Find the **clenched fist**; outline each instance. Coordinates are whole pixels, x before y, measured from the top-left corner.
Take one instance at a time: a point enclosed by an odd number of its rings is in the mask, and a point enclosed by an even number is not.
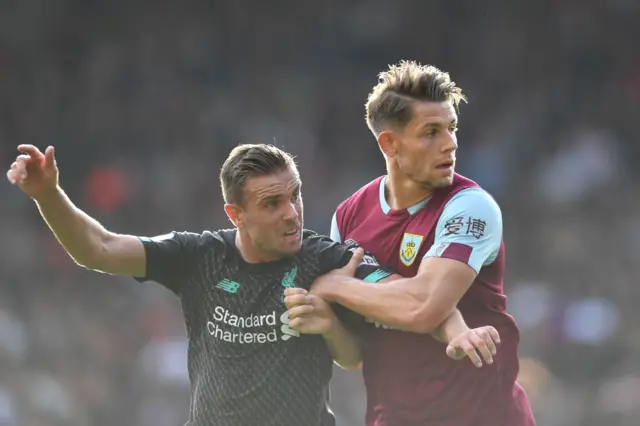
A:
[[[51,145],[47,148],[44,154],[36,147],[32,145],[20,145],[17,150],[22,153],[11,166],[7,173],[7,177],[10,183],[18,187],[31,198],[36,199],[44,194],[48,191],[56,188],[58,184],[58,170],[54,155],[54,149]]]

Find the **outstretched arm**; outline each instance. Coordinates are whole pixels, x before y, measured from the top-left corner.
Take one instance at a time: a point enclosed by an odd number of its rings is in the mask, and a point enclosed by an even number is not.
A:
[[[76,263],[87,268],[107,273],[137,276],[144,276],[146,272],[145,250],[141,241],[137,237],[108,232],[104,227],[74,205],[58,184],[59,171],[55,159],[53,146],[48,147],[44,154],[34,145],[20,145],[17,150],[22,153],[11,166],[6,176],[11,183],[18,187],[35,201],[43,218],[60,243]]]
[[[38,208],[43,218],[62,246],[77,264],[89,269],[106,273],[127,275],[141,277],[146,275],[146,263],[145,250],[140,239],[134,236],[116,234],[108,231],[97,221],[75,206],[61,188],[57,187],[44,193],[35,199]]]

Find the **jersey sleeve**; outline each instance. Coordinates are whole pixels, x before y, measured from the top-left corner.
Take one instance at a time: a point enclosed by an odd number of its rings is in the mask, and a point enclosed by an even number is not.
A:
[[[478,273],[483,265],[491,264],[497,256],[501,245],[503,232],[501,211],[497,203],[490,195],[480,188],[469,188],[458,193],[446,205],[437,223],[435,240],[425,257],[433,257],[450,258],[466,263]]]
[[[332,218],[330,232],[330,239],[338,243],[342,243],[342,239],[340,233],[340,232],[337,221],[337,212],[335,212]]]
[[[323,274],[335,269],[339,269],[346,265],[350,261],[357,246],[340,244],[327,237],[317,237],[314,242],[317,253],[320,260],[320,273]],[[372,255],[366,253],[355,274],[356,278],[369,282],[377,282],[393,274],[392,270],[380,265]],[[339,304],[333,304],[332,307],[335,314],[340,320],[344,326],[357,336],[361,334],[365,325],[365,321],[364,317],[354,312]]]
[[[171,232],[171,233],[154,237],[139,237],[144,246],[146,255],[146,276],[136,278],[139,282],[150,281],[157,282],[179,295],[184,284],[194,272],[198,257],[198,250],[202,241],[202,235],[186,232]]]
[[[351,259],[353,253],[358,247],[353,245],[349,246],[335,242],[326,237],[318,237],[315,243],[315,249],[320,260],[320,267],[321,273],[325,273],[335,269],[343,268]],[[393,274],[393,271],[380,265],[376,259],[370,253],[366,253],[356,271],[356,278],[370,282],[377,282]]]

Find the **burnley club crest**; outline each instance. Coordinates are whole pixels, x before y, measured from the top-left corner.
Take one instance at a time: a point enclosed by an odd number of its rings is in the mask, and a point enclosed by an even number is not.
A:
[[[404,234],[400,249],[400,258],[403,264],[407,266],[411,266],[414,262],[416,258],[420,248],[422,242],[424,238],[423,236],[409,233],[404,233]]]

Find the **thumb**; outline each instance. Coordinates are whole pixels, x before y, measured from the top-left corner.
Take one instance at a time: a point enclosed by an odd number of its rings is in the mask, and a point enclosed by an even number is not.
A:
[[[459,360],[465,357],[466,353],[460,350],[454,346],[450,344],[449,344],[446,349],[446,353],[448,357],[454,360]]]
[[[358,267],[361,263],[363,259],[364,255],[364,249],[363,249],[359,247],[354,251],[352,256],[349,262],[346,266],[345,268],[351,275],[355,275],[356,271]]]
[[[446,349],[446,353],[449,358],[456,359],[456,350],[452,345],[448,345]]]
[[[48,146],[45,151],[45,168],[50,169],[54,168],[56,165],[55,155],[54,148],[53,146]]]

